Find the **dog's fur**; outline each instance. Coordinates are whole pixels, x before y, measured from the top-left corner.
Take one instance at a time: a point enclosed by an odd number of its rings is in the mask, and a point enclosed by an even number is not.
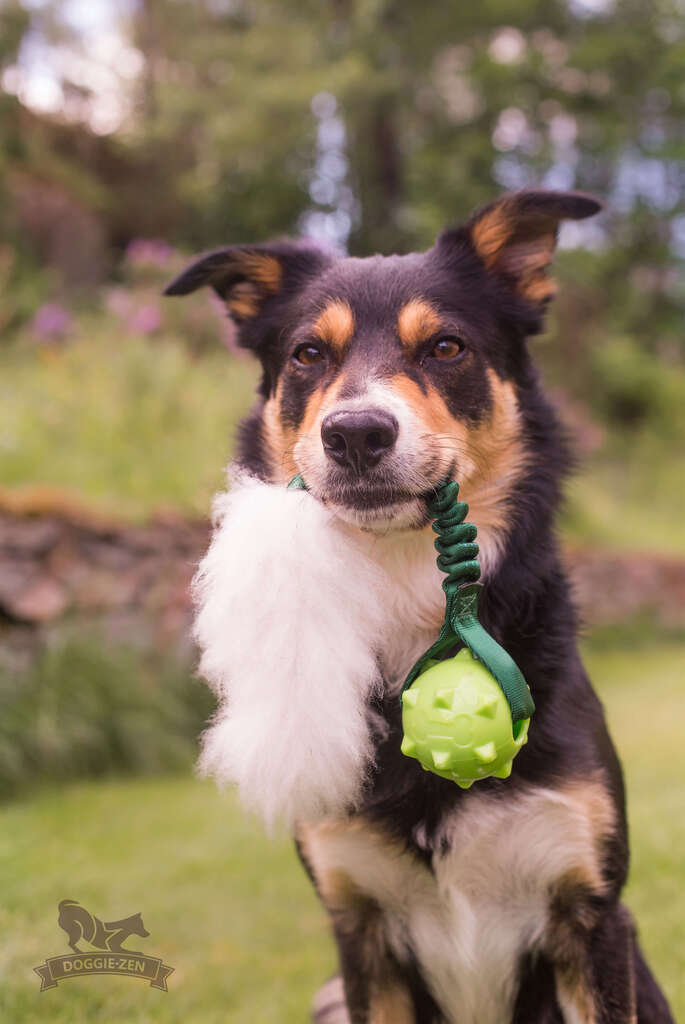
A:
[[[212,544],[194,583],[199,608],[195,634],[203,653],[200,670],[213,685],[222,705],[216,721],[205,737],[201,769],[238,783],[245,802],[260,811],[269,824],[280,818],[293,828],[297,820],[312,821],[331,814],[341,815],[358,801],[365,771],[374,754],[367,713],[368,701],[381,692],[374,645],[384,626],[380,570],[328,510],[303,492],[271,487],[250,477],[235,479],[230,493],[216,500],[217,525]]]
[[[629,862],[621,770],[576,646],[577,622],[553,531],[561,484],[570,463],[566,443],[530,360],[525,339],[539,331],[554,285],[548,273],[560,220],[593,215],[600,204],[579,193],[527,192],[503,196],[421,255],[341,259],[304,244],[286,242],[224,249],[200,258],[167,289],[173,295],[212,285],[239,326],[241,344],[255,352],[264,368],[258,405],[241,429],[240,478],[230,495],[219,499],[217,530],[196,582],[202,669],[221,698],[217,721],[206,736],[202,764],[207,771],[238,782],[245,798],[271,821],[279,816],[294,827],[302,860],[329,914],[339,949],[342,978],[328,983],[314,1001],[318,1024],[557,1024],[668,1024],[673,1018],[641,955],[630,917],[619,901]],[[480,618],[521,666],[537,704],[527,745],[516,758],[510,780],[480,780],[467,793],[402,755],[399,692],[405,674],[439,630],[444,604],[426,510],[426,496],[446,475],[458,480],[478,530],[484,587]],[[395,441],[379,449],[379,432],[364,436],[368,461],[326,428],[342,412],[394,424]],[[301,471],[311,493],[285,491],[286,482]]]

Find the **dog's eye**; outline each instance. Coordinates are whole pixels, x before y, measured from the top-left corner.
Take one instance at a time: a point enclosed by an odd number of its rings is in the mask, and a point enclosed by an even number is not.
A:
[[[460,338],[456,337],[445,337],[438,340],[434,345],[430,353],[432,357],[443,360],[453,359],[464,351],[464,345]]]
[[[321,361],[324,357],[322,352],[315,346],[309,343],[306,343],[299,346],[293,354],[293,358],[299,363],[303,365],[312,365]]]

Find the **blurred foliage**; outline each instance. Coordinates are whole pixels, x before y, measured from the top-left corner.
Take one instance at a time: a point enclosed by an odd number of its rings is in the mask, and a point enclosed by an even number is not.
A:
[[[177,658],[118,645],[114,648],[97,635],[62,636],[45,647],[31,670],[16,672],[6,666],[0,667],[0,797],[12,796],[18,789],[37,782],[120,773],[142,774],[189,767],[195,757],[198,735],[214,704],[209,692]]]
[[[593,397],[597,408],[610,420],[629,426],[650,420],[663,436],[685,437],[685,373],[679,367],[666,372],[661,364],[631,337],[613,337],[593,351],[591,360]]]
[[[161,506],[174,506],[197,515],[206,515],[211,495],[223,484],[223,468],[230,454],[235,427],[250,405],[256,372],[250,360],[228,357],[221,351],[197,361],[178,337],[166,330],[153,339],[141,334],[126,334],[114,323],[101,324],[85,315],[78,322],[75,337],[68,346],[42,346],[37,356],[29,345],[16,349],[5,360],[6,370],[0,381],[0,478],[4,486],[51,484],[79,493],[103,510],[138,520]]]
[[[682,557],[685,550],[685,522],[682,512],[683,478],[682,439],[678,445],[665,442],[643,427],[639,432],[617,433],[594,455],[583,460],[580,471],[573,476],[567,486],[567,496],[562,523],[563,537],[578,543],[593,543],[607,548],[631,550],[649,557],[650,551]]]
[[[625,171],[636,173],[641,156],[660,163],[671,187],[661,212],[652,209],[656,190],[636,189],[654,215],[623,226],[625,243],[652,241],[653,254],[668,238],[653,225],[682,200],[682,179],[670,162],[683,155],[681,74],[685,43],[678,35],[679,7],[671,0],[645,4],[622,0],[595,8],[554,0],[502,0],[482,5],[418,5],[410,0],[335,0],[331,2],[184,2],[144,0],[133,20],[133,37],[145,58],[138,111],[130,130],[160,153],[176,150],[171,172],[178,170],[191,216],[186,229],[197,243],[290,230],[311,203],[307,190],[313,168],[314,120],[309,102],[320,90],[334,96],[345,133],[350,184],[361,208],[351,243],[354,251],[401,250],[429,243],[447,219],[461,217],[503,185],[516,187],[554,172],[608,197]]]
[[[214,474],[204,473],[207,450],[220,463],[224,437],[246,403],[244,386],[254,378],[237,363],[219,367],[218,342],[232,343],[200,299],[193,305],[158,303],[157,291],[181,259],[164,246],[189,250],[304,231],[360,254],[429,245],[440,228],[506,188],[537,185],[595,190],[608,204],[601,218],[563,229],[557,271],[562,283],[546,343],[535,346],[549,383],[578,403],[612,441],[589,462],[595,511],[572,502],[568,523],[603,537],[626,489],[636,492],[647,473],[677,487],[674,450],[683,443],[685,252],[685,31],[679,0],[491,0],[483,5],[418,4],[405,0],[138,0],[111,15],[125,45],[129,69],[117,77],[121,116],[104,128],[97,118],[97,76],[84,80],[81,63],[87,46],[61,0],[32,5],[0,0],[0,177],[0,335],[17,343],[5,354],[14,382],[6,386],[0,449],[5,481],[14,485],[46,469],[51,479],[92,495],[121,494],[131,510],[167,500],[198,507]],[[64,94],[60,116],[41,115],[20,102],[26,51],[40,39]],[[12,395],[25,386],[38,423],[32,426]],[[134,469],[136,446],[159,457],[148,473]],[[650,495],[670,523],[673,514],[657,488]],[[49,459],[44,450],[49,430],[61,441]],[[613,498],[604,483],[618,465]],[[69,395],[76,379],[88,384]]]

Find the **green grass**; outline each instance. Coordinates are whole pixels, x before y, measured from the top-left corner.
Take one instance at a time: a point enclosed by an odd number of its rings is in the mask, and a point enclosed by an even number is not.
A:
[[[212,785],[177,776],[150,780],[92,782],[52,788],[4,807],[0,828],[3,898],[0,910],[0,1019],[18,1023],[85,1024],[95,1020],[133,1024],[245,1024],[304,1024],[312,992],[334,967],[335,957],[323,917],[288,840],[267,841],[257,824],[243,815],[232,797],[219,796]],[[685,911],[685,798],[682,783],[685,760],[682,737],[685,702],[681,683],[685,643],[613,649],[588,647],[586,660],[607,707],[610,724],[626,768],[634,861],[626,899],[636,913],[646,951],[673,1004],[676,1019],[685,1019],[685,953],[682,922]],[[46,957],[66,952],[64,936],[57,926],[57,902],[63,898],[77,899],[99,916],[114,918],[140,910],[150,934],[144,949],[175,967],[167,996],[134,979],[103,977],[73,980],[42,995],[32,968]]]
[[[54,486],[72,493],[98,509],[139,520],[160,507],[171,507],[206,517],[212,494],[223,485],[223,469],[231,453],[235,426],[248,410],[255,390],[256,369],[250,359],[233,357],[219,349],[195,358],[178,338],[170,333],[153,340],[124,334],[116,325],[93,320],[80,323],[79,334],[62,349],[36,350],[25,345],[5,350],[0,360],[0,479],[3,487]]]
[[[623,763],[627,787],[632,856],[631,870],[626,899],[636,917],[643,944],[653,968],[670,997],[676,1021],[685,1021],[685,796],[685,751],[684,747],[685,697],[683,678],[685,670],[685,642],[657,646],[589,652],[585,661],[607,710],[609,725]]]
[[[334,955],[319,908],[288,841],[266,841],[258,825],[238,811],[233,800],[219,797],[211,783],[169,777],[154,781],[90,783],[53,791],[5,810],[0,843],[4,897],[0,911],[0,1019],[18,1024],[50,1019],[51,1024],[88,1024],[95,1019],[140,1024],[151,1021],[201,1024],[303,1022],[314,986],[334,969]],[[140,981],[126,978],[82,978],[40,995],[32,968],[48,956],[69,952],[57,923],[57,902],[64,898],[75,898],[99,916],[112,919],[139,911],[150,934],[143,949],[174,967],[167,996]]]

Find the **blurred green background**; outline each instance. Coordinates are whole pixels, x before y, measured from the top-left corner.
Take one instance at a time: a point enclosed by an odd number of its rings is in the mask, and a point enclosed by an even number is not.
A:
[[[685,441],[685,31],[680,0],[491,0],[478,4],[420,4],[414,0],[0,0],[0,782],[4,892],[0,946],[0,1015],[7,1020],[304,1021],[311,994],[335,964],[323,919],[286,840],[270,843],[234,804],[191,777],[196,738],[213,703],[192,672],[186,584],[202,542],[212,493],[221,486],[236,424],[250,405],[257,375],[219,307],[204,293],[180,303],[159,298],[163,286],[194,251],[284,234],[305,235],[357,255],[429,246],[438,231],[505,189],[535,185],[593,191],[607,204],[600,218],[563,227],[557,263],[560,291],[546,335],[533,345],[552,395],[576,440],[580,467],[569,488],[562,526],[571,564],[583,565],[584,650],[607,710],[627,772],[635,854],[628,895],[656,971],[685,1020],[683,721],[682,669],[685,652],[685,526],[682,514]],[[125,978],[81,979],[39,997],[33,965],[64,950],[55,907],[61,898],[75,898],[106,919],[141,910],[155,950],[176,968],[166,997]]]

